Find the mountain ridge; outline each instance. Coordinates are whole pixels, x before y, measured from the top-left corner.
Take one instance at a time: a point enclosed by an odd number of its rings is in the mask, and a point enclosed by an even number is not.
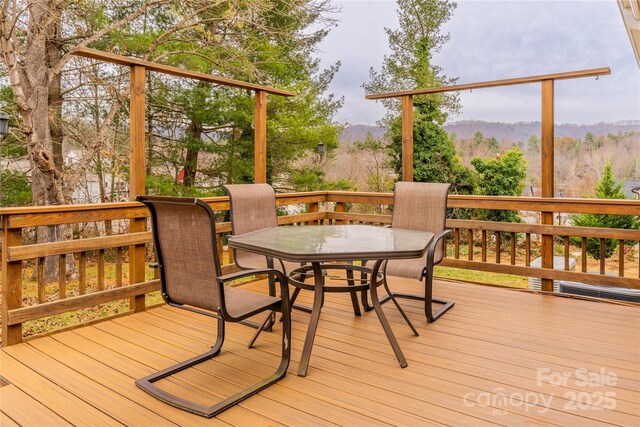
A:
[[[446,123],[443,127],[448,134],[455,133],[457,137],[465,139],[470,138],[477,132],[481,132],[486,137],[493,137],[500,141],[506,140],[514,142],[519,141],[527,141],[532,134],[540,137],[541,122],[537,121],[505,123],[507,122],[491,122],[475,120],[465,120]],[[554,133],[556,137],[584,138],[589,132],[596,136],[605,136],[609,134],[614,134],[632,132],[640,132],[640,120],[620,120],[613,122],[602,122],[591,124],[577,124],[567,123],[555,124]],[[383,137],[386,130],[377,126],[373,126],[357,124],[349,126],[344,130],[340,137],[340,143],[349,145],[358,140],[362,140],[369,131],[377,138]]]

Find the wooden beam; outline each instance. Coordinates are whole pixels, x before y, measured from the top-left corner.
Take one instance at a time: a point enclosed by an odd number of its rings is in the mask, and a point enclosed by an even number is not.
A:
[[[554,80],[543,80],[541,86],[542,107],[541,122],[541,196],[547,198],[554,198]],[[554,256],[553,245],[553,235],[542,234],[542,268],[553,269],[553,260]],[[550,211],[543,211],[541,214],[541,223],[545,225],[553,225],[554,212]],[[541,287],[543,291],[553,291],[553,279],[542,278]]]
[[[145,91],[145,83],[146,71],[143,66],[132,66],[130,76],[130,173],[130,200],[135,200],[136,195],[145,195]]]
[[[611,70],[607,67],[593,69],[581,70],[559,73],[533,76],[490,81],[431,88],[426,88],[395,92],[367,95],[365,99],[381,99],[399,97],[409,95],[415,95],[456,91],[484,88],[532,83],[541,82],[547,80],[555,80],[580,78],[611,74]]]
[[[150,71],[158,72],[175,76],[180,77],[204,81],[212,83],[244,89],[265,91],[265,92],[282,96],[295,96],[295,93],[280,89],[245,82],[182,69],[139,59],[110,53],[98,50],[83,47],[72,51],[73,55],[99,60],[105,62],[128,66],[141,66]]]
[[[131,69],[130,100],[130,200],[135,200],[136,195],[145,195],[145,127],[145,83],[146,71],[144,65],[132,65]],[[145,243],[139,243],[129,247],[130,285],[145,282]],[[146,218],[135,218],[130,220],[130,233],[143,233],[146,228]],[[131,298],[130,306],[136,313],[145,309],[145,298],[144,293]]]
[[[255,94],[254,127],[254,183],[267,183],[267,142],[266,138],[267,128],[267,118],[266,91],[258,90]]]
[[[402,181],[413,182],[413,96],[409,95],[402,96]]]

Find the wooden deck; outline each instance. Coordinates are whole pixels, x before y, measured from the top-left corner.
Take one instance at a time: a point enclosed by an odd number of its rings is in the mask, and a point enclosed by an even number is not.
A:
[[[64,425],[237,425],[343,425],[347,426],[416,425],[547,425],[582,426],[606,424],[622,426],[640,426],[640,308],[538,295],[503,289],[442,281],[436,283],[436,295],[457,301],[453,309],[434,324],[424,322],[417,302],[402,301],[421,334],[414,338],[390,302],[384,307],[410,365],[401,370],[373,311],[355,319],[347,294],[328,294],[306,378],[295,376],[309,315],[294,311],[293,358],[289,374],[284,380],[213,419],[208,420],[167,406],[137,388],[133,380],[205,351],[213,341],[214,320],[165,306],[2,349],[1,356],[1,424],[9,426]],[[219,393],[228,394],[271,372],[278,362],[279,333],[265,333],[251,351],[245,345],[254,330],[240,325],[231,325],[222,355],[163,383],[165,388],[201,402],[212,402]],[[409,290],[416,282],[396,280],[393,288]],[[309,292],[300,299],[310,303]]]

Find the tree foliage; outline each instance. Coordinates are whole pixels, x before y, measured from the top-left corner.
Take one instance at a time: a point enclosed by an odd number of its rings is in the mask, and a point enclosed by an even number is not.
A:
[[[573,225],[583,227],[593,227],[627,229],[640,229],[640,221],[637,216],[621,215],[589,214],[577,214],[572,217]],[[600,179],[595,188],[595,197],[602,199],[627,199],[621,189],[624,183],[623,181],[617,182],[613,173],[613,169],[610,162],[607,162],[603,171]],[[594,259],[600,259],[600,240],[595,238],[589,238],[587,241],[587,251]],[[611,257],[618,247],[618,240],[606,238],[604,252],[605,257]],[[577,238],[572,242],[577,245],[581,245],[581,239]]]
[[[517,147],[504,152],[502,155],[498,154],[495,158],[491,159],[473,158],[472,163],[478,174],[478,186],[479,194],[491,196],[519,196],[522,192],[524,188],[524,181],[526,177],[527,164],[521,151]],[[480,217],[485,220],[504,222],[523,222],[517,211],[495,210],[484,210],[480,212]]]

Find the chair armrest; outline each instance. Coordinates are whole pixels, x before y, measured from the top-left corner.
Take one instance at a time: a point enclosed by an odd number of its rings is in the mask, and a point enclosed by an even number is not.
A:
[[[427,268],[433,268],[434,263],[434,259],[436,247],[439,241],[441,240],[453,231],[452,229],[446,229],[434,236],[431,242],[427,251]],[[444,247],[443,251],[447,249]],[[444,253],[443,256],[444,258]]]

